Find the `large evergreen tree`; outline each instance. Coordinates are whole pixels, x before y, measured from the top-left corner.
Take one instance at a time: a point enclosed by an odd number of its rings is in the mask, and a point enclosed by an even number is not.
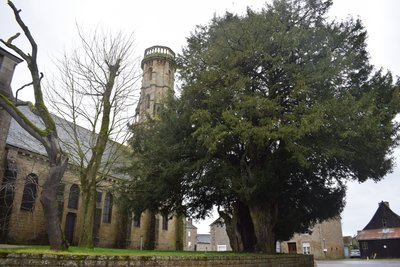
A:
[[[338,216],[345,205],[346,180],[365,181],[369,179],[379,182],[392,168],[393,160],[390,154],[397,143],[398,124],[393,120],[399,109],[399,81],[395,84],[390,73],[375,70],[370,63],[366,49],[366,31],[359,20],[350,19],[342,22],[331,22],[325,18],[332,1],[312,0],[293,0],[289,1],[276,1],[258,13],[249,9],[246,15],[239,16],[228,13],[222,17],[215,17],[209,25],[198,28],[188,39],[188,44],[179,59],[182,90],[180,98],[170,100],[158,119],[133,127],[134,136],[131,141],[135,153],[132,168],[135,178],[129,198],[138,200],[142,209],[150,206],[167,209],[184,210],[197,217],[204,217],[214,204],[225,221],[233,250],[240,251],[260,251],[271,253],[275,252],[275,240],[288,238],[295,232],[305,231],[315,222]]]

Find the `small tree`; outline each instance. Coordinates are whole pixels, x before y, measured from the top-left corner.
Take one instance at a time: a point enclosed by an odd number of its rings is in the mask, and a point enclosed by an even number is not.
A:
[[[43,187],[40,199],[44,212],[45,226],[48,236],[51,249],[60,250],[67,248],[61,230],[58,214],[58,208],[56,199],[57,189],[60,182],[63,176],[68,163],[68,158],[62,150],[60,146],[60,141],[57,132],[56,125],[45,104],[43,98],[41,83],[43,76],[38,67],[37,62],[38,47],[28,28],[20,17],[20,12],[11,1],[7,1],[14,14],[16,21],[23,31],[29,42],[32,49],[31,53],[26,53],[12,43],[20,34],[18,33],[11,37],[7,41],[1,40],[2,43],[14,51],[26,61],[31,74],[32,82],[25,85],[21,88],[32,85],[36,102],[31,106],[31,110],[40,117],[44,124],[44,129],[40,128],[32,122],[18,109],[18,105],[27,105],[31,103],[23,103],[15,99],[9,99],[0,93],[0,104],[15,120],[18,124],[43,145],[46,150],[49,161],[49,172]]]
[[[98,184],[105,180],[117,165],[121,166],[121,158],[124,148],[121,143],[125,142],[128,132],[126,128],[134,110],[135,84],[138,80],[138,60],[133,60],[134,50],[133,35],[127,36],[121,33],[116,34],[97,31],[85,36],[78,27],[80,45],[69,55],[65,55],[59,65],[60,79],[58,83],[52,85],[48,93],[51,97],[52,107],[67,121],[73,122],[64,124],[65,132],[68,136],[64,143],[71,156],[71,160],[79,167],[79,174],[82,198],[82,209],[80,210],[81,222],[79,246],[86,247],[93,247],[93,229],[96,199],[96,188]],[[83,124],[90,132],[88,137],[87,131],[83,131],[79,124]]]

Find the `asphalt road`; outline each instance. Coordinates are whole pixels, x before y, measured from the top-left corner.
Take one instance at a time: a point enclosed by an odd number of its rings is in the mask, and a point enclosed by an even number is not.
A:
[[[347,267],[358,266],[379,267],[386,267],[384,266],[393,267],[400,267],[400,260],[337,260],[335,261],[317,261],[317,267]]]

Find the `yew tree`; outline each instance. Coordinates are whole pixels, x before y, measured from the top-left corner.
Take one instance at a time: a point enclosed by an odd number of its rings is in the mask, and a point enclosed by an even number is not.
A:
[[[12,43],[20,34],[18,33],[6,40],[0,40],[4,45],[11,49],[21,57],[27,64],[33,81],[23,86],[19,90],[32,85],[34,96],[34,105],[29,102],[18,101],[18,99],[10,98],[0,93],[0,106],[6,110],[20,126],[42,144],[47,153],[49,164],[49,172],[45,182],[43,185],[40,200],[43,207],[45,222],[45,227],[48,237],[51,249],[58,250],[62,250],[67,247],[62,234],[58,214],[58,208],[56,196],[58,186],[63,176],[68,164],[68,157],[62,150],[55,123],[44,102],[41,82],[44,74],[39,71],[37,60],[38,47],[29,29],[20,16],[20,12],[12,2],[8,0],[8,4],[14,13],[15,19],[28,40],[32,50],[30,53],[25,52],[17,46]],[[21,105],[29,105],[32,112],[38,115],[43,122],[44,126],[42,127],[29,120],[17,107]]]
[[[305,232],[316,222],[339,216],[345,204],[346,182],[352,180],[362,182],[369,180],[380,181],[393,168],[392,152],[398,141],[398,124],[394,119],[399,110],[399,81],[394,81],[390,72],[375,69],[370,63],[366,45],[367,33],[360,20],[334,21],[327,19],[327,12],[333,1],[311,0],[273,1],[260,11],[249,10],[242,16],[227,13],[221,17],[216,17],[207,25],[198,27],[187,40],[187,45],[178,59],[182,87],[180,97],[167,103],[158,120],[149,121],[145,127],[139,125],[134,127],[131,142],[134,152],[132,168],[135,179],[132,184],[131,199],[143,199],[141,205],[156,205],[170,210],[183,211],[200,219],[215,205],[225,222],[232,247],[237,251],[259,251],[274,254],[276,240],[287,240],[296,232]]]

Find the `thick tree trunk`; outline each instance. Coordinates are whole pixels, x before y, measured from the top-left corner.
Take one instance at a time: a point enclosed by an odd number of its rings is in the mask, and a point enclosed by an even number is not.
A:
[[[224,220],[226,227],[227,234],[230,240],[230,244],[233,251],[238,252],[252,252],[254,249],[255,241],[254,230],[249,211],[248,207],[242,203],[238,201],[235,205],[232,217],[230,217],[226,214],[224,212],[220,212],[220,215]]]
[[[115,244],[117,248],[121,248],[123,249],[127,248],[129,244],[128,243],[130,240],[130,236],[127,236],[130,234],[128,230],[128,227],[130,227],[132,223],[131,218],[132,217],[127,214],[127,212],[121,210],[119,213],[118,220],[118,230],[117,235],[116,244]]]
[[[237,221],[237,217],[233,213],[232,217],[229,216],[222,212],[219,212],[220,216],[223,218],[225,226],[226,226],[226,230],[230,243],[231,249],[235,252],[243,252],[244,250],[243,240],[239,230],[238,227]]]
[[[106,145],[109,139],[109,131],[111,108],[112,110],[110,99],[119,67],[120,58],[118,59],[115,65],[109,66],[109,78],[105,87],[102,100],[103,106],[101,126],[100,131],[97,137],[96,145],[92,150],[92,156],[86,168],[80,166],[84,169],[80,179],[82,188],[83,208],[83,213],[81,217],[82,222],[79,242],[79,246],[92,248],[94,247],[93,236],[94,219],[96,204],[95,200],[96,192],[96,180]]]
[[[182,251],[184,246],[185,234],[185,228],[184,224],[185,220],[184,216],[180,215],[177,215],[176,218],[175,238],[175,250]]]
[[[58,210],[57,195],[58,187],[66,169],[67,165],[67,159],[55,166],[50,166],[48,177],[45,183],[44,183],[40,200],[43,207],[45,222],[45,228],[48,235],[49,245],[50,243],[50,249],[55,250],[64,250],[67,248],[67,244],[62,233],[61,228],[60,222],[58,214]]]
[[[277,205],[268,203],[266,204],[260,203],[249,205],[249,209],[254,228],[254,232],[256,237],[255,251],[262,252],[270,254],[276,254],[275,234],[274,230],[277,220],[278,212]]]
[[[146,233],[145,240],[145,244],[144,248],[148,250],[153,250],[155,249],[156,237],[156,213],[153,211],[149,211],[149,224],[148,229]]]
[[[79,240],[78,246],[80,247],[94,248],[93,233],[94,219],[95,215],[96,203],[96,190],[95,181],[90,181],[89,183],[85,183],[81,188],[82,202],[82,206],[80,220],[81,224]]]

